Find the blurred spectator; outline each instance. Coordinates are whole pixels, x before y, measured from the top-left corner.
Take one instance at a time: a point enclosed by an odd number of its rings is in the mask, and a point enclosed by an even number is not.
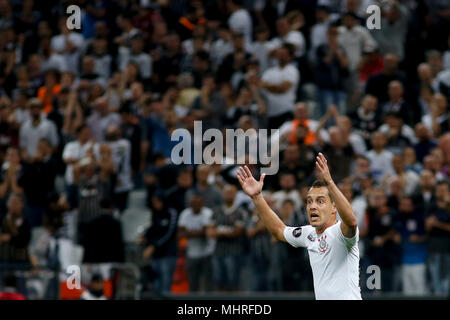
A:
[[[65,146],[63,151],[62,158],[66,165],[65,180],[67,191],[67,195],[69,203],[73,208],[77,206],[77,190],[75,185],[74,176],[74,166],[87,155],[88,152],[93,152],[93,148],[97,144],[92,140],[90,128],[85,124],[79,126],[76,130],[77,140],[69,142]]]
[[[269,56],[273,56],[276,52],[274,51],[281,47],[282,43],[288,43],[292,44],[295,49],[293,55],[294,60],[296,60],[304,55],[306,51],[306,45],[305,40],[303,34],[299,31],[292,28],[292,24],[290,20],[285,16],[278,19],[276,23],[277,37],[275,37],[268,43],[269,49]]]
[[[417,140],[415,136],[414,131],[411,127],[404,123],[403,116],[401,113],[395,112],[388,112],[385,117],[384,124],[380,126],[378,130],[382,133],[386,135],[387,139],[386,149],[390,151],[395,154],[401,153],[401,150],[407,146],[415,144]]]
[[[89,117],[86,122],[90,129],[94,138],[99,142],[103,142],[105,139],[105,133],[108,128],[112,125],[121,125],[121,120],[119,114],[110,111],[110,107],[106,98],[104,97],[100,97],[95,100],[95,110]]]
[[[19,137],[19,143],[23,157],[26,159],[34,157],[37,150],[39,141],[44,138],[48,140],[53,148],[57,146],[59,142],[57,131],[54,123],[46,119],[41,115],[42,107],[42,103],[38,98],[34,98],[29,101],[30,119],[23,123],[20,128]]]
[[[193,179],[192,172],[190,168],[183,168],[178,171],[176,181],[176,185],[171,188],[167,191],[167,202],[171,208],[174,208],[179,215],[186,207],[187,201],[187,192],[193,183]]]
[[[323,44],[319,45],[316,50],[316,67],[314,72],[318,89],[318,100],[320,104],[321,111],[320,116],[324,115],[329,105],[334,104],[338,106],[341,114],[346,113],[344,82],[349,75],[349,62],[344,49],[338,42],[338,37],[339,31],[337,25],[329,25],[327,32],[327,41]]]
[[[226,7],[230,15],[227,22],[233,32],[240,33],[244,34],[245,42],[249,45],[252,41],[252,19],[249,13],[243,6],[243,0],[226,0]]]
[[[367,150],[366,142],[364,140],[360,135],[352,130],[352,123],[349,117],[345,116],[338,116],[336,120],[337,125],[339,129],[341,129],[344,139],[349,141],[355,153],[359,155],[363,155],[366,154]]]
[[[233,33],[232,36],[233,50],[229,55],[225,56],[222,62],[219,66],[217,70],[217,82],[220,86],[224,82],[230,82],[233,88],[236,89],[246,71],[247,65],[250,59],[251,55],[248,48],[246,48],[243,34],[237,33]]]
[[[147,229],[141,241],[145,246],[143,253],[143,258],[150,261],[153,269],[157,275],[153,288],[156,293],[170,292],[171,288],[172,280],[175,268],[177,255],[177,234],[178,214],[173,208],[169,208],[165,201],[164,192],[156,192],[151,199],[152,221],[150,228]]]
[[[96,273],[91,276],[91,279],[88,285],[88,288],[82,294],[80,298],[80,300],[107,300],[104,293],[104,284],[103,277],[99,274]]]
[[[402,283],[403,293],[407,295],[425,295],[427,291],[426,284],[426,269],[427,249],[424,222],[424,214],[417,211],[411,197],[404,197],[400,200],[399,209],[399,214],[396,228],[402,238]]]
[[[404,57],[404,51],[406,36],[410,19],[410,14],[408,9],[403,3],[394,2],[383,8],[383,14],[381,20],[381,26],[379,32],[373,32],[371,33],[380,48],[381,54],[392,53],[398,56],[401,61]]]
[[[334,127],[330,127],[328,131],[330,139],[328,144],[327,142],[322,144],[322,150],[329,160],[328,161],[330,167],[333,172],[336,181],[342,181],[346,177],[350,175],[350,169],[356,155],[351,143],[350,144],[349,136],[345,135],[342,129],[336,126],[332,126]]]
[[[330,7],[324,4],[317,5],[315,14],[316,22],[312,27],[310,37],[311,37],[311,41],[310,58],[315,61],[317,49],[319,46],[325,44],[327,41],[327,37],[328,29],[333,20],[332,17]]]
[[[293,10],[297,10],[299,3],[293,0],[281,1],[272,0],[264,1],[260,18],[262,20],[262,24],[267,26],[270,31],[270,36],[273,37],[276,35],[276,23],[278,19],[284,16],[289,12]]]
[[[150,78],[152,74],[152,61],[150,55],[144,52],[144,40],[141,34],[138,33],[129,39],[130,44],[129,48],[123,46],[119,47],[119,51],[118,60],[119,70],[123,72],[128,64],[132,61],[139,65],[140,69],[140,74],[144,80]]]
[[[134,115],[129,103],[126,103],[118,110],[122,120],[122,124],[120,128],[124,138],[130,142],[131,149],[130,156],[130,165],[132,170],[133,178],[134,182],[145,167],[147,146],[144,137],[144,133],[139,123],[139,118]]]
[[[211,170],[209,166],[205,165],[199,165],[196,169],[195,176],[196,180],[193,186],[187,191],[186,195],[186,199],[187,203],[190,203],[190,198],[194,195],[198,193],[202,193],[204,197],[204,203],[206,207],[213,209],[217,207],[222,205],[223,199],[220,189],[213,185],[208,182],[208,177]]]
[[[402,239],[394,229],[395,225],[395,211],[391,208],[387,206],[387,197],[381,189],[377,189],[370,195],[368,211],[368,235],[369,245],[367,249],[368,256],[371,264],[377,265],[383,271],[381,275],[381,286],[383,290],[387,292],[398,291],[400,280],[398,272],[398,266],[400,262],[399,258],[400,250],[398,245]]]
[[[429,210],[429,213],[425,221],[425,227],[428,234],[428,250],[429,254],[428,263],[431,276],[432,286],[432,292],[439,294],[448,294],[450,287],[450,278],[448,265],[450,260],[449,252],[450,220],[449,194],[450,194],[448,182],[438,182],[435,189],[436,202],[436,206]]]
[[[60,79],[61,75],[59,71],[54,69],[48,69],[45,73],[45,82],[43,86],[38,89],[37,94],[38,98],[41,100],[43,106],[43,110],[46,115],[51,112],[53,108],[53,101],[54,97],[60,93],[61,89]]]
[[[55,180],[57,173],[57,163],[55,159],[52,155],[52,149],[48,140],[42,139],[39,142],[37,151],[34,157],[24,164],[23,173],[21,179],[21,183],[23,187],[25,196],[27,200],[26,209],[29,220],[32,227],[38,226],[42,225],[42,220],[50,195],[54,193],[55,184]],[[34,183],[39,180],[39,184]]]
[[[285,43],[282,47],[277,50],[277,54],[278,66],[270,68],[263,73],[261,80],[261,87],[267,98],[267,106],[268,126],[269,129],[274,129],[278,128],[286,121],[291,119],[294,108],[294,104],[297,90],[300,80],[300,75],[298,70],[291,64],[294,53],[294,49],[291,44]]]
[[[211,209],[204,206],[204,197],[196,193],[190,200],[189,207],[182,211],[178,223],[178,238],[186,237],[188,241],[187,246],[187,256],[186,267],[188,278],[190,292],[207,291],[211,291],[213,283],[211,279],[212,275],[212,264],[211,260],[215,245],[215,240],[207,237],[207,228],[212,225],[212,217],[213,213]]]
[[[264,72],[269,66],[269,48],[270,44],[269,39],[269,30],[264,26],[260,26],[262,27],[255,28],[255,38],[252,44],[252,55],[257,59],[262,72]]]
[[[237,187],[233,185],[225,185],[223,189],[223,196],[224,204],[216,207],[213,212],[212,219],[212,224],[207,231],[207,236],[216,239],[216,247],[214,251],[212,259],[214,279],[218,290],[223,291],[236,291],[240,289],[240,278],[243,261],[243,246],[242,237],[244,233],[244,224],[246,217],[246,212],[237,206],[236,201]]]
[[[6,152],[6,156],[2,165],[0,181],[1,181],[0,188],[0,198],[2,201],[2,207],[3,207],[6,202],[6,200],[10,194],[23,194],[24,190],[21,186],[21,179],[23,172],[23,167],[21,163],[21,159],[20,154],[18,149],[13,147],[9,147]],[[5,212],[5,208],[2,208],[2,216]]]
[[[415,149],[411,146],[409,146],[404,148],[403,153],[404,158],[406,167],[406,170],[409,170],[414,172],[419,175],[423,168],[422,164],[418,161],[417,160],[416,153]]]
[[[290,173],[279,173],[279,185],[281,190],[274,192],[271,197],[274,202],[275,208],[281,209],[283,203],[288,199],[292,201],[296,210],[300,209],[302,203],[299,192],[297,189],[297,182],[294,174]]]
[[[7,204],[8,211],[1,221],[0,240],[0,263],[4,266],[0,269],[7,270],[9,266],[14,270],[28,266],[29,264],[28,246],[31,238],[31,229],[29,223],[23,214],[24,202],[21,195],[15,194],[10,194]]]
[[[432,139],[430,132],[427,128],[423,123],[417,123],[414,129],[415,131],[415,135],[418,141],[417,142],[414,146],[415,152],[416,150],[417,159],[422,163],[426,155],[427,156],[430,152],[430,151],[436,147],[436,144]]]
[[[436,181],[434,176],[432,172],[428,170],[422,170],[420,173],[420,179],[418,188],[417,188],[414,200],[415,204],[418,209],[425,214],[428,214],[430,209],[434,207],[436,202],[434,191]]]
[[[318,130],[323,137],[325,131],[318,128],[319,124],[316,120],[310,118],[308,114],[308,105],[303,102],[298,102],[294,107],[294,119],[285,122],[279,127],[280,141],[282,146],[284,141],[288,141],[290,143],[295,143],[308,146],[313,145],[317,142],[317,132]],[[298,138],[298,133],[301,128],[304,131],[302,140]]]
[[[339,43],[344,49],[348,58],[349,62],[349,68],[351,72],[355,71],[362,57],[362,49],[367,46],[377,47],[376,41],[375,41],[367,30],[359,24],[357,16],[353,13],[347,12],[342,15],[342,24],[339,28],[339,35],[338,39]]]
[[[388,86],[391,81],[395,80],[399,80],[405,87],[406,81],[405,75],[400,71],[398,66],[399,62],[399,58],[395,54],[389,53],[384,56],[384,66],[382,71],[369,77],[366,84],[365,91],[366,94],[370,94],[376,97],[381,104],[386,102],[389,100],[388,91]]]
[[[270,248],[271,250],[270,239],[271,235],[267,230],[264,225],[256,210],[253,210],[251,215],[248,218],[246,225],[246,234],[249,240],[249,262],[250,270],[252,270],[251,288],[255,291],[265,291],[269,290],[268,283],[268,268],[270,261]],[[271,200],[267,194],[264,199]],[[272,201],[268,201],[268,203],[273,203]]]
[[[434,137],[438,137],[441,132],[441,128],[445,128],[446,123],[449,119],[450,115],[448,111],[448,105],[446,97],[440,93],[436,93],[430,102],[429,109],[430,107],[430,112],[422,117],[421,122],[432,132]]]
[[[77,187],[78,195],[78,216],[77,216],[79,235],[78,242],[83,244],[84,238],[84,231],[89,222],[101,214],[101,203],[103,199],[112,198],[113,183],[115,167],[112,165],[111,150],[106,150],[100,153],[109,153],[109,161],[102,159],[97,162],[93,154],[88,154],[74,165],[74,183]],[[102,147],[106,149],[107,145]]]
[[[120,127],[116,125],[112,125],[107,128],[105,135],[105,138],[110,149],[112,163],[115,169],[114,173],[116,174],[115,180],[113,197],[115,206],[121,214],[126,209],[128,200],[128,193],[132,190],[133,186],[131,167],[131,154],[132,150],[130,141],[122,137],[122,133]]]
[[[391,179],[399,178],[402,182],[404,194],[407,196],[411,196],[417,187],[419,182],[419,177],[414,171],[406,170],[405,163],[404,154],[398,154],[393,156],[392,163],[392,167],[394,170],[394,175],[388,178],[388,184]]]
[[[404,89],[402,84],[399,80],[394,80],[389,83],[388,88],[389,101],[382,105],[382,115],[384,116],[388,114],[393,112],[401,114],[404,120],[404,122],[408,124],[415,123],[416,119],[420,119],[420,116],[415,114],[415,113],[411,106],[405,101],[403,97],[404,93]]]
[[[62,71],[70,71],[77,74],[78,70],[78,63],[80,56],[80,52],[84,45],[84,40],[83,35],[75,32],[70,31],[66,22],[66,17],[61,17],[58,22],[58,25],[60,33],[55,35],[51,38],[51,47],[54,52],[63,56],[67,66],[67,70],[59,70]]]
[[[113,217],[114,211],[114,207],[112,201],[107,198],[101,199],[100,208],[100,212],[98,216],[88,221],[85,226],[85,231],[81,244],[84,248],[83,263],[89,263],[124,262],[124,243],[122,237],[122,229],[120,221]]]
[[[2,290],[0,293],[0,300],[26,300],[25,296],[20,293],[18,293],[18,288],[17,277],[13,274],[8,274],[10,275],[5,275],[2,280]]]

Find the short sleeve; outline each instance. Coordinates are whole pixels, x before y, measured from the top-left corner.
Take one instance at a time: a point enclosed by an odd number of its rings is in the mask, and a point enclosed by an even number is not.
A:
[[[343,235],[340,224],[343,222],[339,222],[339,224],[337,228],[338,229],[337,234],[338,232],[338,237],[342,243],[343,243],[346,245],[347,249],[350,249],[358,243],[359,239],[359,228],[357,227],[355,235],[351,238],[348,238]]]
[[[178,222],[178,226],[181,227],[186,227],[186,223],[187,213],[186,211],[182,211],[180,215],[179,221]]]
[[[283,232],[285,238],[288,243],[294,247],[298,248],[299,247],[306,247],[306,241],[305,243],[306,237],[306,232],[305,227],[286,227]]]
[[[298,84],[299,80],[299,74],[296,68],[294,66],[293,68],[289,68],[285,74],[285,80],[291,82],[294,86]]]
[[[214,224],[213,217],[213,211],[211,209],[207,208],[205,208],[205,210],[203,218],[203,226],[209,226],[213,224]]]
[[[62,159],[66,160],[74,156],[74,147],[72,143],[70,143],[66,145],[63,151]]]

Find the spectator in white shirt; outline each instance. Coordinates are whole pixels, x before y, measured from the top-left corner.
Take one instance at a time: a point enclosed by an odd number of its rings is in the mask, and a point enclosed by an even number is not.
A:
[[[269,59],[270,41],[268,41],[269,36],[270,32],[268,28],[264,26],[260,26],[255,29],[255,40],[252,44],[252,55],[258,60],[261,71],[264,72],[269,66]]]
[[[393,179],[398,178],[402,181],[403,188],[405,196],[412,196],[419,184],[420,179],[418,175],[414,172],[410,170],[406,170],[404,157],[401,153],[393,157],[392,164],[396,175],[389,177],[388,182],[388,186]]]
[[[292,119],[292,115],[297,94],[297,90],[300,79],[300,74],[297,68],[293,65],[291,63],[295,49],[292,44],[286,43],[277,50],[278,66],[270,68],[263,73],[261,84],[262,89],[266,96],[268,109],[267,111],[269,128],[273,129],[277,128],[286,121]]]
[[[112,62],[112,58],[108,51],[108,43],[106,38],[99,38],[101,37],[93,39],[92,46],[93,50],[92,55],[94,59],[94,72],[104,79],[109,79],[111,76]]]
[[[393,174],[394,172],[392,165],[393,153],[384,149],[387,142],[386,136],[381,132],[377,131],[372,134],[371,141],[373,147],[374,148],[367,153],[367,157],[370,161],[370,165],[373,177],[377,183],[381,183],[384,177]]]
[[[66,17],[62,17],[59,21],[60,34],[56,35],[51,38],[51,47],[54,52],[63,56],[67,65],[68,70],[76,74],[79,69],[79,60],[81,51],[84,49],[84,39],[81,33],[72,32],[67,28],[66,21]]]
[[[316,57],[316,52],[318,47],[323,44],[327,43],[327,30],[333,19],[332,15],[330,15],[330,8],[326,5],[318,5],[316,8],[316,19],[317,23],[311,27],[311,48],[309,54],[310,61],[314,61]]]
[[[132,37],[139,33],[138,29],[133,27],[131,20],[132,19],[132,15],[127,13],[122,13],[117,17],[116,22],[118,27],[122,30],[122,34],[114,39],[114,43],[120,46],[130,47],[130,41]]]
[[[296,188],[296,179],[293,173],[280,173],[279,183],[282,190],[277,191],[272,194],[272,198],[275,203],[275,205],[280,211],[284,202],[284,201],[288,199],[292,200],[296,211],[301,208],[302,202],[299,191]]]
[[[211,62],[214,67],[218,67],[222,62],[225,57],[229,54],[233,52],[232,33],[227,24],[220,24],[218,31],[218,39],[213,42],[211,46],[210,55]]]
[[[56,126],[52,121],[46,119],[42,114],[43,103],[38,98],[34,98],[29,101],[30,119],[24,122],[21,126],[19,132],[19,144],[24,158],[33,157],[36,153],[39,141],[42,139],[48,140],[53,148],[56,148],[59,142],[59,139]]]
[[[228,10],[231,14],[228,20],[228,24],[231,30],[234,32],[243,34],[247,45],[250,45],[252,41],[252,20],[250,15],[248,11],[243,8],[243,0],[227,0],[226,5]]]
[[[210,291],[212,282],[212,263],[211,258],[215,248],[215,240],[206,237],[206,231],[208,227],[212,226],[212,219],[213,211],[209,208],[203,206],[203,196],[200,194],[195,194],[190,200],[190,206],[182,211],[178,223],[178,236],[187,238],[186,268],[189,286],[191,292],[204,291]]]
[[[356,15],[352,13],[346,12],[342,17],[342,26],[339,27],[339,42],[345,50],[350,63],[350,70],[355,71],[362,57],[363,50],[366,46],[377,47],[377,44],[370,34],[367,29],[362,26],[358,24],[358,19]]]
[[[107,98],[102,96],[96,99],[94,104],[96,109],[92,115],[87,119],[87,124],[91,130],[93,136],[96,140],[100,142],[104,141],[105,135],[107,128],[114,124],[119,125],[121,124],[121,119],[119,114],[115,112],[111,112],[109,104]]]
[[[119,47],[119,56],[118,61],[120,71],[124,71],[126,67],[130,62],[134,62],[139,66],[140,74],[143,79],[149,79],[152,74],[152,60],[149,54],[148,54],[143,51],[144,47],[144,41],[142,35],[138,34],[131,37],[130,42],[130,48],[124,47]]]
[[[304,55],[306,47],[305,40],[303,34],[299,31],[291,29],[290,23],[287,17],[283,17],[278,20],[276,26],[277,28],[278,36],[270,41],[269,46],[269,55],[273,57],[276,53],[276,50],[284,43],[290,43],[295,47],[294,58],[298,59]]]
[[[77,202],[76,197],[77,193],[76,189],[76,185],[74,183],[74,174],[73,172],[75,164],[86,156],[88,152],[93,152],[96,148],[96,143],[92,140],[91,131],[87,125],[82,124],[76,131],[77,135],[77,140],[70,142],[66,144],[63,151],[62,158],[66,165],[65,180],[68,195],[67,196],[68,201],[72,208],[75,207]]]
[[[416,144],[418,142],[413,129],[409,126],[403,122],[403,114],[398,113],[394,112],[389,112],[385,117],[385,122],[378,130],[387,136],[388,142],[386,148],[387,149],[396,154],[401,153],[404,147]]]

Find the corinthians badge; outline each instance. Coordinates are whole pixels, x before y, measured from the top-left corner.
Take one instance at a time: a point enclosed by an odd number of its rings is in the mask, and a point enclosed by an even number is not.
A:
[[[326,235],[322,235],[319,239],[318,237],[319,246],[319,250],[321,253],[325,253],[328,248],[328,243],[326,241],[327,236]]]

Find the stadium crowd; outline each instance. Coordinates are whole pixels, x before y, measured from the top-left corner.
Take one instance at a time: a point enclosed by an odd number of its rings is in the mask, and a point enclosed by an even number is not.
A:
[[[360,233],[361,289],[366,292],[367,266],[374,265],[381,267],[381,292],[402,292],[409,295],[446,294],[450,293],[450,110],[450,2],[435,0],[212,0],[74,0],[66,1],[0,0],[0,274],[12,284],[10,270],[61,269],[60,250],[82,247],[82,263],[130,262],[121,218],[129,208],[129,196],[137,190],[145,190],[152,223],[135,239],[146,266],[142,268],[142,290],[164,293],[186,275],[189,291],[312,291],[312,276],[306,251],[275,242],[260,221],[248,197],[238,188],[236,158],[211,165],[174,165],[170,154],[177,141],[171,141],[171,133],[179,127],[193,132],[194,121],[202,121],[203,128],[280,129],[270,140],[281,148],[279,173],[265,177],[265,198],[288,226],[308,224],[305,208],[306,193],[314,177],[314,158],[320,150],[327,158],[334,178],[354,208]],[[381,6],[381,29],[368,29],[366,8],[372,3]],[[68,29],[66,7],[73,4],[81,7],[81,29]],[[247,158],[251,170],[258,176],[260,168]],[[97,297],[102,296],[101,288],[90,292]]]

